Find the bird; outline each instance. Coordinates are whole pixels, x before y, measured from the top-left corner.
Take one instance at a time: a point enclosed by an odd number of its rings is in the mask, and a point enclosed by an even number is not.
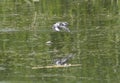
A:
[[[68,60],[74,56],[73,54],[69,54],[69,55],[63,58],[57,59],[55,61],[55,65],[67,65]]]
[[[68,22],[55,22],[57,23],[53,24],[52,29],[57,32],[61,31],[62,30],[67,31],[65,32],[70,32],[69,28],[66,26],[68,26]]]

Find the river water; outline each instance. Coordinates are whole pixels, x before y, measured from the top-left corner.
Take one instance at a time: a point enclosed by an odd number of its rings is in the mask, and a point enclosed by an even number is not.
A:
[[[0,83],[120,83],[120,61],[119,63],[120,57],[119,58],[120,50],[120,31],[119,27],[120,17],[119,10],[120,12],[120,2],[117,0],[106,0],[104,1],[98,0],[43,0],[5,0],[0,2],[0,34]],[[52,25],[57,22],[68,22],[69,24],[68,26],[71,32],[60,31],[62,32],[56,32],[52,30]],[[56,67],[54,61],[57,59],[64,58],[70,54],[75,55],[66,63],[70,66]]]

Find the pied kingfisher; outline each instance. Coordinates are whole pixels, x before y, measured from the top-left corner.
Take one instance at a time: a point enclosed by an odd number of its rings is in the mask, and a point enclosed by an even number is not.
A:
[[[69,54],[69,55],[63,58],[57,59],[53,62],[57,65],[67,65],[68,60],[74,56],[73,54]]]

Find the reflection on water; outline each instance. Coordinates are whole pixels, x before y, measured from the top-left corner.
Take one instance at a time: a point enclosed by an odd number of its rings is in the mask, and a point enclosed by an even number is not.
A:
[[[41,83],[39,82],[46,83],[62,83],[60,82],[67,83],[65,82],[74,83],[78,82],[87,83],[119,83],[120,74],[119,73],[120,68],[119,65],[119,57],[120,51],[119,47],[120,39],[119,34],[120,36],[119,23],[119,1],[115,0],[107,0],[103,1],[87,0],[76,1],[70,0],[54,0],[51,1],[47,0],[31,1],[27,0],[19,1],[21,0],[15,1],[7,1],[9,0],[0,2],[1,6],[1,12],[0,16],[1,20],[0,27],[0,83],[20,83],[18,82],[27,83]],[[32,67],[36,67],[38,66],[42,67],[54,65],[53,62],[57,59],[62,59],[71,54],[75,56],[67,62],[72,65],[76,64],[80,64],[80,66],[62,67],[56,68],[52,67],[50,68],[32,69]],[[53,24],[60,21],[68,22],[71,25],[68,25],[70,32],[60,31],[61,32],[56,32],[52,30]]]

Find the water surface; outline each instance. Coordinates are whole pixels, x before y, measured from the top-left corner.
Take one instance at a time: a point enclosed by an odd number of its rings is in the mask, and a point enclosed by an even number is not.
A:
[[[22,0],[24,1],[16,0],[7,0],[3,1],[0,1],[0,6],[1,4],[0,11],[0,53],[0,83],[59,83],[120,83],[120,62],[119,64],[120,56],[119,58],[120,50],[120,36],[119,38],[120,33],[119,24],[120,20],[119,11],[120,11],[119,6],[120,2],[117,0],[107,0],[103,1],[99,0],[95,1],[96,0],[37,0],[30,0]],[[72,53],[76,55],[71,59],[69,60],[68,64],[82,64],[79,66],[74,67],[52,68],[32,69],[32,67],[41,66],[46,66],[53,65],[53,60],[64,57]],[[64,32],[54,32],[51,27],[55,23],[59,21],[65,21],[69,23],[69,28],[71,31],[70,33]],[[52,42],[49,45],[48,42]]]

